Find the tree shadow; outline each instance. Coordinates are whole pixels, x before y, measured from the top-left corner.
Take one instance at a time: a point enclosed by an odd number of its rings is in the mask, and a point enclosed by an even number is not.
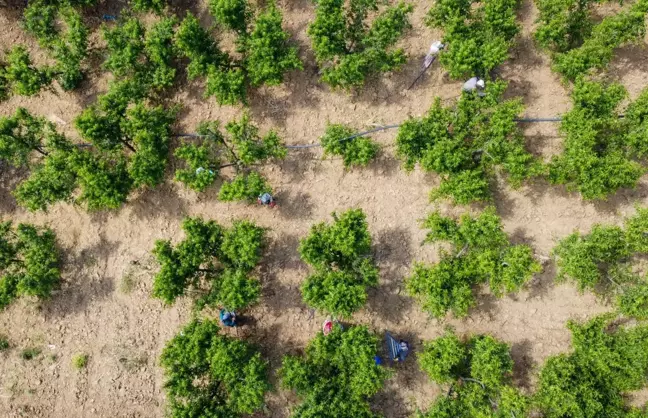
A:
[[[276,194],[280,216],[285,219],[309,219],[313,211],[314,205],[310,194],[303,192],[282,191]]]
[[[184,217],[187,211],[186,206],[186,202],[178,195],[175,185],[167,181],[153,188],[146,188],[129,201],[129,207],[134,215],[139,219],[153,219],[161,217],[167,218],[180,219]]]
[[[510,353],[514,363],[513,366],[513,373],[512,378],[514,386],[529,389],[531,385],[530,373],[533,368],[534,364],[531,353],[532,351],[533,345],[530,340],[526,339],[515,343],[511,347]]]
[[[376,176],[390,177],[397,173],[400,168],[401,161],[392,155],[385,153],[383,148],[379,154],[367,167],[367,169],[370,169],[373,175]]]
[[[629,44],[620,48],[615,49],[613,58],[607,71],[611,75],[616,79],[619,80],[626,76],[631,72],[635,71],[642,72],[646,71],[648,60],[648,47],[642,43],[637,43],[635,44]]]
[[[475,285],[472,289],[476,304],[470,309],[469,314],[470,316],[475,315],[482,315],[487,317],[489,321],[495,318],[500,309],[498,302],[498,298],[489,292],[485,292],[486,285]]]
[[[538,298],[542,299],[549,294],[549,292],[554,285],[555,278],[557,273],[556,265],[554,261],[548,258],[542,265],[543,269],[540,273],[535,275],[533,279],[527,284],[528,293],[527,300]]]
[[[121,243],[115,241],[111,242],[106,240],[104,234],[100,233],[98,242],[74,254],[74,249],[68,249],[64,250],[63,269],[64,279],[60,290],[56,291],[52,298],[43,304],[43,313],[45,317],[60,318],[85,312],[92,302],[110,297],[114,289],[114,277],[106,276],[105,272],[109,260]]]
[[[6,214],[13,213],[17,207],[17,203],[12,193],[18,185],[28,176],[29,170],[23,167],[18,168],[11,166],[5,161],[0,161],[0,212]]]
[[[412,299],[404,293],[403,278],[412,261],[411,239],[411,233],[402,227],[396,227],[383,230],[379,232],[374,245],[374,256],[380,270],[380,279],[378,287],[368,289],[367,311],[393,322],[399,322],[402,318],[402,312],[409,309],[413,303]]]

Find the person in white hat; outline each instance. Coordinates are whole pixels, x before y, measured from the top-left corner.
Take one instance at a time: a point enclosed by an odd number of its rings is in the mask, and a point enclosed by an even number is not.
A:
[[[485,87],[485,81],[478,77],[472,77],[464,83],[462,87],[462,91],[469,92],[477,91],[479,96],[484,96],[485,94],[483,91]]]
[[[433,42],[428,53],[425,57],[424,62],[424,66],[422,67],[426,68],[430,66],[436,56],[445,46],[442,42],[437,40]]]

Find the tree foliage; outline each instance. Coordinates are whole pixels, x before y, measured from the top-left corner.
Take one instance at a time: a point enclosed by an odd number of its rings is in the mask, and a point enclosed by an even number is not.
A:
[[[316,16],[308,29],[316,59],[321,68],[322,80],[334,88],[342,88],[347,90],[364,85],[368,77],[383,73],[397,70],[405,63],[407,58],[403,48],[393,48],[405,31],[410,27],[409,16],[413,10],[413,6],[403,2],[384,8],[380,11],[378,0],[352,0],[347,4],[341,0],[317,0],[316,5]],[[370,24],[367,20],[370,14],[376,16]]]
[[[217,22],[224,30],[230,30],[235,33],[238,58],[223,51],[207,30],[201,27],[197,19],[189,13],[178,27],[175,42],[180,54],[189,59],[188,72],[189,78],[206,77],[205,97],[213,96],[220,105],[232,105],[246,100],[248,86],[275,85],[283,83],[284,74],[291,70],[302,69],[302,64],[297,55],[297,50],[288,44],[288,35],[282,28],[283,17],[273,2],[256,14],[246,0],[209,0],[209,10]]]
[[[48,85],[51,81],[53,75],[51,68],[47,67],[38,68],[33,64],[26,48],[22,44],[12,48],[5,56],[5,62],[2,66],[2,72],[3,84],[6,84],[6,90],[10,89],[15,94],[19,95],[32,96],[38,94],[42,88]]]
[[[161,266],[154,279],[153,296],[170,305],[179,297],[185,294],[190,287],[196,289],[204,295],[198,306],[212,305],[224,307],[230,310],[243,309],[257,300],[260,294],[260,283],[251,277],[251,273],[261,259],[261,254],[265,244],[264,230],[249,221],[235,221],[229,230],[212,221],[205,221],[200,218],[185,218],[183,225],[185,239],[174,246],[167,240],[157,240],[153,252]]]
[[[473,76],[488,77],[491,71],[504,62],[509,56],[509,51],[515,37],[519,31],[519,26],[516,21],[516,14],[519,4],[519,0],[486,0],[482,2],[478,2],[463,0],[442,0],[435,3],[428,13],[426,23],[430,26],[444,30],[443,43],[447,46],[440,54],[440,61],[452,78],[467,78]]]
[[[514,186],[519,186],[524,179],[543,173],[541,165],[525,148],[524,141],[518,126],[514,119],[520,114],[523,108],[518,100],[503,100],[503,94],[507,84],[503,82],[495,82],[487,84],[485,96],[481,97],[473,92],[464,92],[454,107],[449,108],[443,107],[438,97],[426,115],[421,118],[410,118],[401,125],[396,139],[397,153],[406,170],[412,170],[418,162],[425,171],[434,171],[440,174],[442,178],[441,186],[431,194],[433,199],[447,197],[460,204],[489,199],[490,195],[488,178],[493,176],[495,167],[500,167],[508,173],[508,180]]]
[[[613,326],[610,316],[601,316],[584,323],[569,322],[567,327],[571,330],[573,351],[569,354],[560,354],[549,358],[540,372],[539,387],[534,400],[545,417],[549,418],[580,417],[590,417],[595,418],[632,416],[623,399],[624,393],[639,389],[646,384],[646,374],[648,370],[648,330],[645,325],[629,328]]]
[[[333,213],[334,224],[319,223],[312,227],[309,236],[301,240],[299,250],[302,259],[312,266],[316,272],[308,276],[302,287],[302,294],[305,302],[309,305],[326,312],[347,317],[362,307],[367,299],[366,287],[376,286],[378,282],[378,269],[371,257],[371,240],[365,215],[361,209],[351,209],[341,214]]]
[[[88,29],[83,22],[82,17],[78,10],[73,7],[72,2],[63,2],[47,0],[36,0],[29,2],[24,12],[24,26],[27,32],[36,37],[40,45],[47,50],[56,63],[52,71],[61,86],[65,90],[71,90],[77,87],[84,78],[82,63],[87,56],[88,42]]]
[[[634,187],[644,171],[637,159],[648,151],[646,131],[648,124],[644,117],[648,112],[648,106],[646,100],[648,89],[627,109],[635,116],[621,120],[617,109],[626,96],[626,90],[619,84],[608,84],[580,79],[575,83],[572,95],[573,107],[562,119],[560,130],[564,137],[562,153],[552,158],[549,167],[549,180],[555,184],[565,184],[569,190],[576,190],[586,199],[604,199],[609,195],[624,187]]]
[[[584,74],[597,70],[604,69],[613,58],[614,50],[630,42],[642,40],[646,32],[645,19],[648,9],[648,1],[638,0],[627,9],[602,19],[599,23],[595,23],[596,17],[592,6],[598,1],[582,0],[537,0],[536,3],[540,12],[538,20],[539,24],[535,34],[536,39],[541,46],[552,52],[554,70],[570,80],[574,80]]]
[[[261,137],[258,126],[254,125],[246,112],[239,120],[234,120],[226,124],[224,133],[219,121],[203,122],[197,128],[200,141],[193,139],[186,142],[177,149],[175,155],[185,161],[185,167],[176,170],[175,179],[185,184],[193,190],[203,191],[216,181],[222,168],[233,166],[236,172],[235,177],[222,185],[218,198],[225,201],[256,201],[259,195],[266,192],[271,193],[272,189],[267,182],[253,167],[255,165],[285,158],[288,151],[276,131],[272,130]]]
[[[47,228],[42,228],[29,224],[20,224],[14,229],[11,222],[1,222],[0,227],[0,308],[5,308],[20,296],[35,296],[42,299],[49,298],[53,289],[59,284],[61,278],[59,269],[60,259],[54,232]]]
[[[369,137],[358,137],[350,139],[355,133],[353,129],[347,126],[340,124],[327,124],[326,130],[324,134],[320,139],[325,155],[331,155],[342,156],[345,167],[358,166],[366,166],[375,158],[379,150],[378,144]]]
[[[418,416],[422,418],[468,418],[479,417],[492,418],[525,417],[530,403],[511,383],[513,367],[509,346],[488,335],[478,335],[462,341],[449,329],[444,336],[424,343],[423,351],[418,358],[421,369],[435,382],[443,384],[452,383],[448,394],[437,399],[427,412]]]
[[[593,291],[602,296],[615,297],[618,308],[623,314],[641,319],[648,319],[648,282],[633,270],[637,258],[648,252],[648,239],[645,235],[648,231],[648,209],[637,207],[637,214],[626,219],[624,227],[596,224],[588,234],[582,234],[577,231],[561,240],[553,250],[558,270],[557,280],[573,280],[581,291],[586,290]]]
[[[292,417],[351,418],[373,418],[378,416],[371,411],[368,400],[381,389],[390,372],[375,363],[374,357],[377,353],[377,339],[365,326],[353,326],[347,329],[337,326],[327,336],[320,331],[307,347],[303,356],[285,356],[280,373],[283,386],[295,391],[303,402],[293,411]]]
[[[445,241],[451,244],[450,251],[440,250],[440,262],[432,266],[417,263],[411,276],[407,279],[406,286],[408,293],[420,302],[424,310],[436,317],[443,317],[449,310],[459,317],[467,315],[469,308],[475,304],[472,287],[479,284],[488,282],[492,293],[497,296],[519,290],[533,275],[542,269],[534,258],[532,249],[526,245],[512,245],[502,227],[501,221],[493,208],[489,208],[476,217],[464,213],[458,221],[435,212],[431,213],[422,225],[429,230],[425,242]]]
[[[270,388],[267,379],[267,363],[262,358],[258,349],[246,342],[219,334],[219,327],[215,321],[194,319],[182,329],[183,330],[167,343],[160,358],[160,364],[164,369],[166,380],[164,387],[167,393],[169,415],[174,418],[191,417],[242,417],[261,409],[263,405],[265,392]]]

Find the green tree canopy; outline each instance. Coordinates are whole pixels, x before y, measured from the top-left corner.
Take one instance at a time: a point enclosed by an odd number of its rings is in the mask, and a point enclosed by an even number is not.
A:
[[[235,221],[231,227],[227,229],[212,221],[206,221],[200,218],[185,218],[182,225],[186,238],[174,246],[167,240],[157,240],[153,252],[161,267],[154,279],[152,295],[170,305],[179,297],[185,294],[190,286],[204,293],[198,303],[198,307],[213,305],[224,307],[231,310],[242,309],[258,300],[260,293],[260,283],[249,275],[260,261],[265,242],[265,230],[248,221]]]
[[[302,259],[312,266],[316,272],[308,276],[302,287],[302,295],[307,304],[328,313],[344,316],[349,316],[364,305],[367,299],[366,287],[376,286],[378,282],[378,269],[371,257],[371,240],[365,215],[361,209],[351,209],[341,214],[333,213],[334,224],[319,223],[313,226],[309,235],[300,242],[299,251]]]
[[[307,347],[303,356],[285,356],[280,373],[283,386],[295,391],[302,401],[292,413],[292,417],[297,418],[315,417],[324,418],[373,418],[378,416],[369,407],[368,400],[382,388],[385,380],[389,376],[389,372],[381,366],[375,364],[374,357],[377,353],[377,339],[365,326],[353,326],[346,329],[336,326],[327,336],[320,331]]]
[[[595,418],[635,416],[639,412],[626,406],[623,397],[625,393],[642,388],[646,383],[646,377],[648,370],[648,328],[644,325],[630,328],[618,327],[611,323],[611,316],[599,316],[585,323],[568,322],[568,327],[571,331],[573,351],[569,354],[561,354],[548,358],[540,372],[539,387],[535,397],[535,402],[544,416],[548,418],[565,418],[588,417]]]
[[[641,277],[635,270],[639,257],[645,255],[648,251],[648,209],[638,207],[636,214],[626,219],[624,227],[599,224],[594,225],[589,233],[583,234],[577,231],[559,241],[553,252],[558,269],[556,280],[573,280],[581,291],[588,290],[607,297],[615,297],[618,308],[624,314],[642,319],[648,318],[648,276]]]
[[[608,84],[580,79],[575,83],[572,95],[573,107],[563,118],[559,129],[564,136],[562,153],[553,157],[549,166],[549,180],[555,184],[565,184],[568,189],[580,192],[584,199],[605,199],[609,195],[624,187],[635,187],[638,180],[645,171],[638,161],[638,157],[646,155],[647,147],[646,123],[642,115],[648,114],[648,88],[643,92],[638,100],[627,108],[634,116],[626,120],[620,119],[619,106],[627,94],[623,86],[615,83]]]
[[[174,178],[194,190],[203,191],[215,182],[219,175],[221,168],[232,166],[236,173],[234,178],[223,183],[218,198],[224,201],[235,201],[239,200],[251,202],[256,201],[259,195],[266,192],[271,193],[272,189],[265,179],[252,167],[255,165],[285,158],[287,151],[282,140],[273,129],[263,136],[259,135],[259,128],[251,122],[247,113],[238,120],[232,121],[225,125],[225,134],[219,121],[203,122],[199,125],[197,131],[201,137],[199,142],[194,139],[184,142],[175,152],[175,156],[185,161],[185,167],[176,170]]]
[[[409,294],[420,302],[424,310],[436,317],[443,317],[449,310],[459,317],[467,315],[468,311],[475,303],[472,287],[482,283],[488,283],[493,294],[499,296],[519,290],[533,275],[541,270],[540,264],[535,260],[532,249],[526,245],[511,245],[494,208],[490,207],[476,217],[464,213],[458,221],[451,218],[443,216],[438,212],[432,212],[422,224],[428,231],[425,242],[448,241],[451,245],[450,251],[440,250],[440,262],[429,267],[420,263],[415,264],[413,274],[406,280],[406,288]]]
[[[47,228],[40,228],[30,224],[20,224],[14,229],[11,222],[1,222],[0,227],[0,308],[5,308],[16,298],[22,296],[34,296],[44,299],[49,298],[53,289],[58,286],[61,278],[59,269],[60,259],[54,232]]]
[[[394,46],[410,26],[409,15],[413,10],[413,6],[402,2],[379,11],[380,3],[376,0],[352,0],[347,4],[341,0],[317,0],[316,5],[316,15],[308,29],[316,59],[321,68],[322,81],[335,88],[342,88],[347,90],[364,85],[368,77],[399,69],[405,63],[407,58],[403,48],[394,48]],[[369,23],[367,18],[371,15],[377,16]]]
[[[174,418],[197,417],[242,417],[260,410],[263,405],[265,392],[270,388],[267,379],[267,365],[256,348],[246,342],[219,334],[219,327],[215,321],[194,319],[177,335],[167,343],[160,358],[160,364],[164,368],[166,380],[165,385],[170,416]]]
[[[530,404],[525,396],[511,385],[513,366],[509,346],[488,335],[478,335],[462,341],[449,329],[442,337],[424,343],[423,351],[418,357],[420,367],[434,381],[441,384],[453,383],[447,395],[439,397],[425,414],[419,414],[419,418],[472,418],[476,417],[493,418],[525,417]]]
[[[520,100],[502,100],[507,84],[503,82],[488,83],[483,98],[474,92],[463,92],[455,106],[443,107],[439,97],[423,118],[410,118],[401,125],[396,139],[397,153],[407,171],[412,170],[417,163],[425,170],[440,173],[442,181],[440,187],[431,194],[433,199],[445,197],[450,198],[456,203],[461,204],[490,199],[489,181],[494,175],[496,167],[501,167],[508,175],[508,179],[512,186],[519,186],[523,180],[543,172],[541,164],[526,150],[523,137],[515,119],[523,109]]]
[[[444,30],[443,42],[446,46],[440,54],[440,61],[452,78],[458,79],[479,76],[483,78],[488,77],[491,71],[504,62],[509,56],[509,51],[519,30],[519,26],[516,20],[516,14],[519,4],[519,0],[486,0],[481,2],[462,0],[440,0],[435,3],[428,13],[426,25]]]

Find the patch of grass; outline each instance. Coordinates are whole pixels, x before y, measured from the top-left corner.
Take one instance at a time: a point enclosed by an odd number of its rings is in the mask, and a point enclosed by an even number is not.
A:
[[[132,271],[128,271],[122,278],[119,289],[122,293],[126,294],[130,294],[134,289],[137,283],[137,279],[134,277],[134,273]]]
[[[31,360],[39,356],[42,350],[40,348],[34,347],[30,347],[23,349],[21,353],[21,358],[25,360]]]
[[[141,353],[137,354],[134,353],[120,356],[118,360],[121,365],[129,372],[133,372],[143,366],[147,364],[148,358],[145,353]]]
[[[0,335],[0,351],[4,351],[10,348],[10,344],[8,338],[4,335]]]
[[[88,355],[84,353],[80,353],[73,356],[72,361],[73,367],[79,370],[80,370],[86,367],[89,359]]]

